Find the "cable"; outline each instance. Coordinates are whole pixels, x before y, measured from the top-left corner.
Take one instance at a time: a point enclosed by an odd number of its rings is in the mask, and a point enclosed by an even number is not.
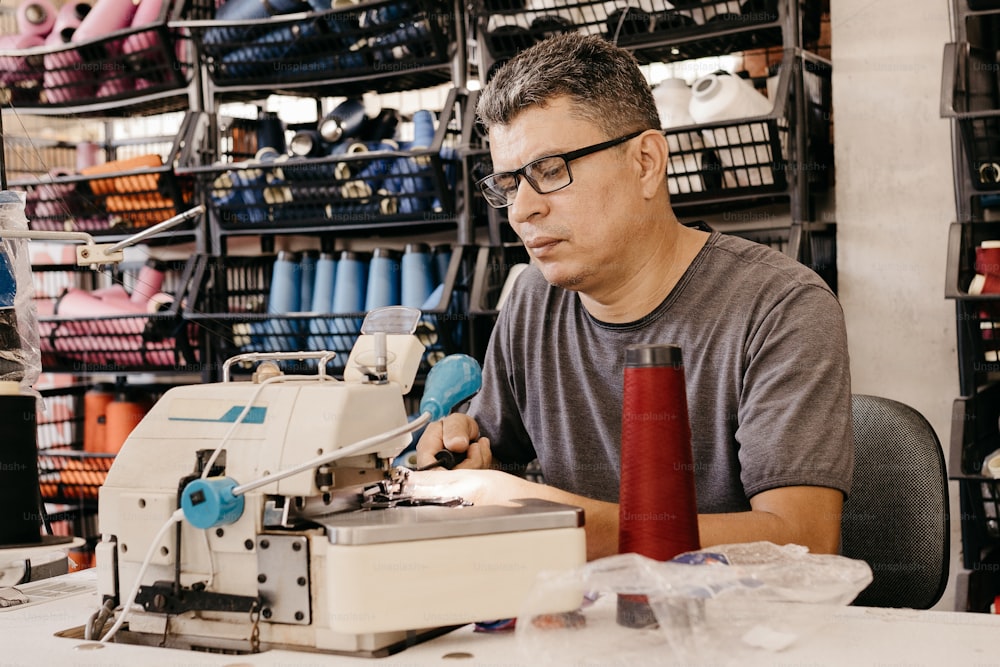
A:
[[[429,412],[425,412],[410,423],[354,443],[280,472],[234,487],[231,492],[235,495],[241,495],[265,485],[357,453],[391,439],[417,430],[426,424],[432,416]],[[242,423],[266,385],[292,380],[322,380],[335,381],[333,377],[309,375],[282,375],[269,378],[261,382],[207,461],[201,475],[202,480],[206,478],[225,445],[232,436],[237,426]]]
[[[210,588],[214,583],[215,568],[216,566],[214,555],[214,551],[212,548],[209,536],[209,532],[206,530],[202,530],[206,550],[208,554],[209,562],[209,577],[207,582],[205,582],[205,587]]]
[[[412,422],[357,442],[329,453],[304,462],[295,467],[284,470],[232,488],[232,494],[236,496],[241,495],[276,481],[361,452],[373,446],[419,429],[429,421],[432,415],[428,412],[424,412]]]
[[[184,518],[183,509],[177,509],[161,527],[151,542],[137,575],[133,586],[127,598],[122,605],[121,613],[111,629],[101,638],[100,642],[105,643],[111,640],[124,623],[138,594],[142,579],[155,553],[157,546],[172,526]],[[180,559],[180,553],[175,556]]]
[[[92,614],[84,628],[84,639],[89,641],[100,635],[107,620],[113,613],[112,601],[109,597],[102,605],[98,611]]]

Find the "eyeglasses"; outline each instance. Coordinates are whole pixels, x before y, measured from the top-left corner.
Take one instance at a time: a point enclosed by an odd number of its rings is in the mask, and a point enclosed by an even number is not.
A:
[[[477,184],[488,204],[495,208],[504,208],[513,204],[519,187],[521,175],[538,194],[547,194],[560,190],[570,185],[573,179],[569,166],[569,162],[621,144],[642,134],[646,130],[638,130],[624,136],[565,153],[543,157],[528,163],[515,171],[494,173],[479,180]]]

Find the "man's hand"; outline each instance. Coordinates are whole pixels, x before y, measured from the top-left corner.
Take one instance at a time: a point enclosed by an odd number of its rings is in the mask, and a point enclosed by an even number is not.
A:
[[[585,498],[546,485],[528,481],[520,477],[498,470],[476,470],[472,469],[438,473],[431,471],[410,473],[407,486],[418,497],[458,497],[476,505],[516,505],[518,500],[534,498],[580,507],[584,510],[587,539],[587,556],[590,560],[617,553],[619,508],[617,504]]]
[[[425,429],[416,447],[418,469],[436,462],[435,455],[443,448],[466,457],[456,467],[460,469],[488,469],[492,467],[492,457],[489,440],[480,436],[478,424],[470,416],[460,413],[456,413],[429,424]]]
[[[538,495],[537,485],[515,476],[496,470],[456,470],[446,474],[437,474],[430,470],[422,472],[411,472],[408,478],[408,486],[415,496],[438,497],[460,497],[467,502],[477,505],[512,505],[515,499],[534,497]]]

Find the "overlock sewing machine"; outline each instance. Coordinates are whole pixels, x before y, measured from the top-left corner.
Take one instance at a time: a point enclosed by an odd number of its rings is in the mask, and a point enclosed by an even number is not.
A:
[[[410,443],[413,432],[476,393],[482,380],[477,362],[461,354],[443,358],[428,372],[417,419],[409,419],[403,399],[414,384],[425,348],[414,332],[421,316],[418,310],[394,306],[369,313],[340,380],[324,372],[331,353],[276,354],[258,366],[253,381],[230,381],[231,364],[253,354],[228,360],[222,382],[169,389],[134,430],[116,458],[98,499],[101,540],[97,547],[98,590],[105,604],[85,625],[92,639],[239,653],[274,648],[381,656],[467,623],[515,617],[538,572],[577,568],[586,560],[582,509],[530,499],[513,506],[479,506],[454,497],[420,497],[409,484],[410,471],[391,464]],[[316,375],[284,375],[275,361],[291,356],[316,359]],[[553,613],[575,609],[580,598],[551,599]]]

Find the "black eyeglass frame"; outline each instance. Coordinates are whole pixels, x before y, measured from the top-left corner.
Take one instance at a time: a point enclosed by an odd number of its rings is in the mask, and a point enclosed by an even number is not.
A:
[[[513,199],[509,198],[505,204],[499,205],[490,200],[490,194],[500,194],[487,186],[486,182],[499,176],[512,176],[515,180],[514,194],[516,194],[522,176],[538,194],[548,194],[564,189],[573,183],[573,178],[569,163],[574,160],[605,150],[624,143],[639,136],[648,130],[642,129],[617,138],[564,153],[544,156],[531,161],[514,171],[494,172],[480,179],[476,183],[490,207],[499,209],[506,208],[513,204]],[[560,158],[565,162],[568,179],[566,183],[554,189],[543,192],[538,185],[525,171],[534,164],[553,158]]]

